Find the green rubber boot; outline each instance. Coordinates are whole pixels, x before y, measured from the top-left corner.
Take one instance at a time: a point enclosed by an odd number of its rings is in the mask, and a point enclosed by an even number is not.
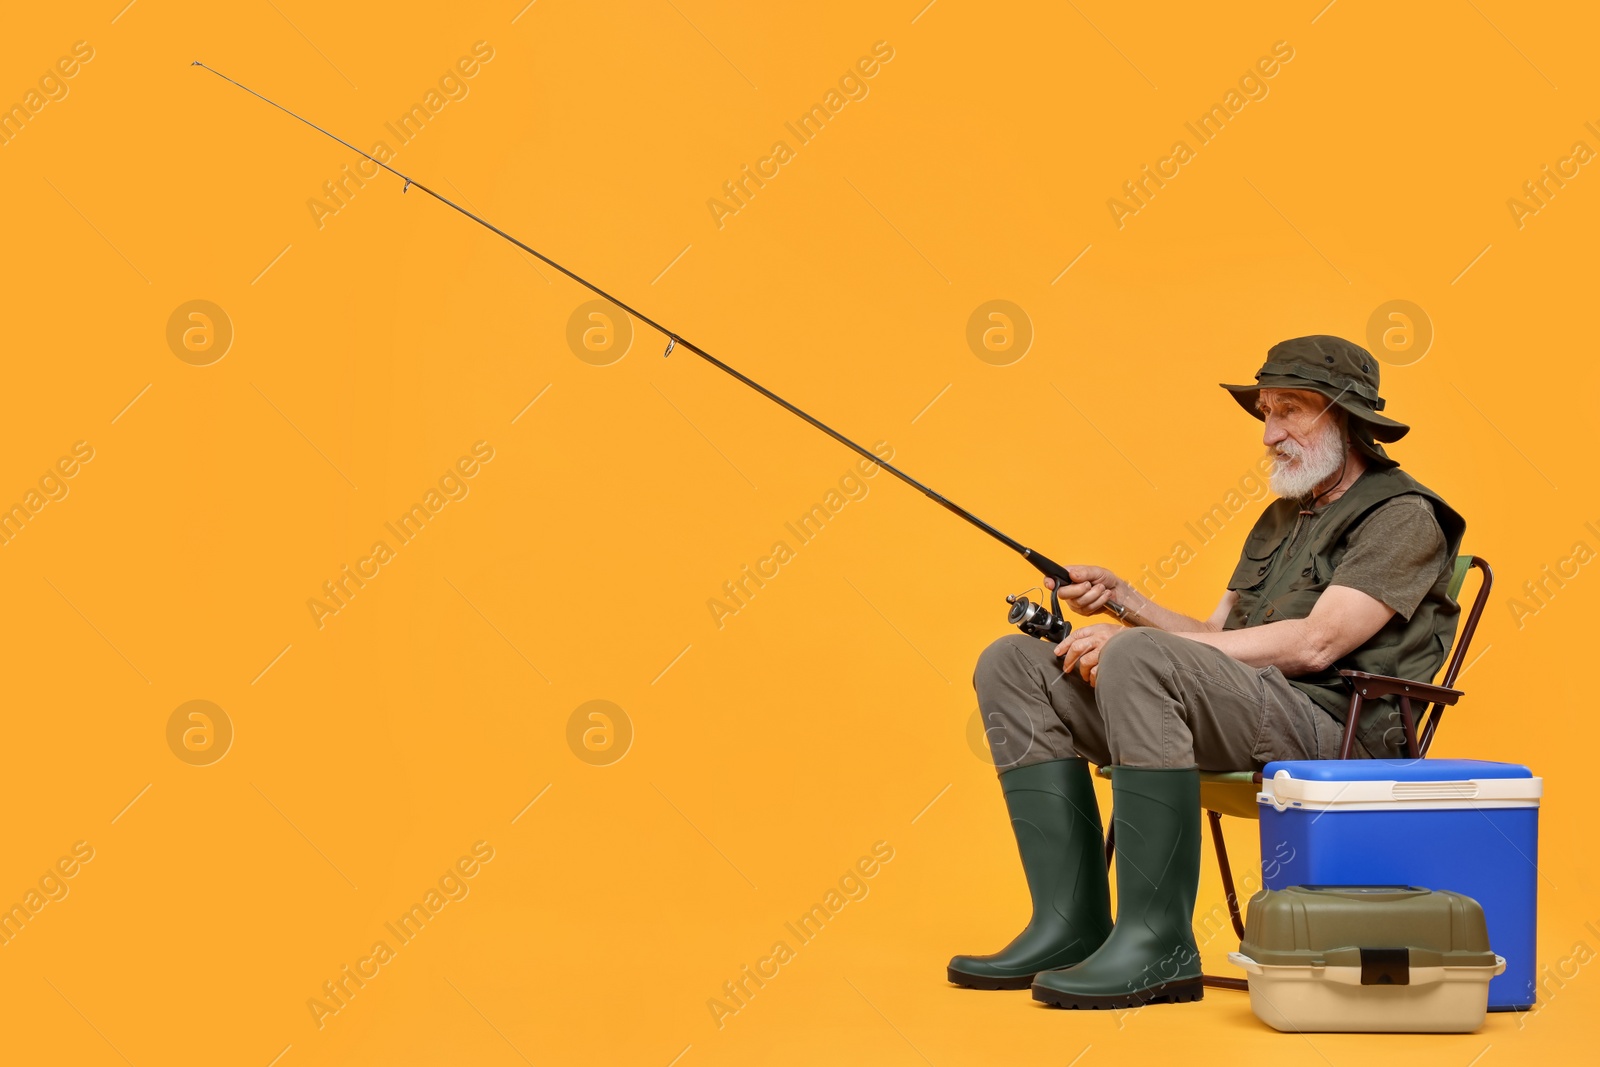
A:
[[[1200,863],[1199,774],[1197,768],[1153,769],[1116,766],[1111,768],[1118,896],[1116,927],[1097,951],[1077,966],[1038,974],[1032,986],[1034,999],[1054,1006],[1073,1008],[1129,1008],[1151,1003],[1201,1000],[1203,993],[1202,972],[1192,926]]]
[[[979,956],[957,955],[948,964],[948,981],[959,985],[985,989],[1027,989],[1038,972],[1078,963],[1096,950],[1111,931],[1109,892],[1101,819],[1086,759],[1076,758],[1048,761],[1008,770],[999,775],[1032,901],[1033,914],[1028,926],[997,954]]]

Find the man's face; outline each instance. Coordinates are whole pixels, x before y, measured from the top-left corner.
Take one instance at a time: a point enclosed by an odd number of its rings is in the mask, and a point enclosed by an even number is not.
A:
[[[1345,443],[1341,413],[1321,394],[1308,390],[1268,388],[1260,391],[1256,407],[1264,418],[1263,442],[1274,462],[1271,478],[1272,491],[1282,497],[1303,497],[1338,471],[1345,457]]]

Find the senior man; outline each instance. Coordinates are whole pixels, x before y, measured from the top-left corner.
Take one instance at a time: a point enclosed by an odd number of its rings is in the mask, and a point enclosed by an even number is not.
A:
[[[1250,532],[1224,595],[1204,620],[1154,603],[1105,567],[1072,565],[1060,596],[1081,616],[1123,608],[1117,623],[1083,626],[1055,647],[1023,634],[1009,634],[988,646],[977,661],[974,684],[1032,899],[1030,924],[998,954],[952,958],[948,980],[976,988],[1032,988],[1034,999],[1062,1007],[1105,1008],[1199,999],[1203,991],[1192,925],[1200,862],[1199,771],[1256,770],[1272,760],[1336,758],[1349,696],[1339,668],[1431,681],[1453,639],[1459,610],[1446,591],[1466,522],[1442,498],[1403,472],[1378,443],[1399,440],[1410,427],[1382,415],[1378,364],[1366,350],[1338,337],[1314,334],[1273,345],[1253,385],[1223,385],[1246,410],[1263,422],[1275,497]],[[1356,753],[1364,758],[1399,756],[1404,750],[1396,699],[1367,703],[1358,725]],[[1113,927],[1100,819],[1089,764],[1111,767],[1119,908]]]

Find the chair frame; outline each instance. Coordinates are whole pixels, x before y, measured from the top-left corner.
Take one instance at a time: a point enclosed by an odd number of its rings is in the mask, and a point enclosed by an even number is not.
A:
[[[1338,672],[1352,687],[1345,720],[1339,759],[1351,759],[1364,701],[1394,695],[1399,697],[1407,758],[1425,758],[1446,707],[1455,705],[1464,694],[1454,687],[1493,586],[1493,572],[1486,560],[1476,555],[1461,555],[1456,558],[1455,597],[1458,603],[1468,569],[1477,568],[1483,577],[1469,612],[1460,629],[1440,686],[1394,677],[1344,669]],[[1232,927],[1242,940],[1245,931],[1223,831],[1221,811],[1206,809]],[[1212,975],[1202,975],[1206,987],[1247,990],[1246,980]],[[1108,829],[1105,851],[1108,867],[1114,860],[1114,829]],[[1419,728],[1411,703],[1414,698],[1428,704]],[[1259,786],[1263,774],[1256,770],[1250,780]]]

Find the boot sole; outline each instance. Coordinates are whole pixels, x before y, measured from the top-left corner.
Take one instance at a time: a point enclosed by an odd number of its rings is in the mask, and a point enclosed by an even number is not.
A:
[[[1033,999],[1056,1007],[1074,1009],[1114,1009],[1137,1008],[1152,1003],[1176,1003],[1198,1001],[1204,996],[1203,978],[1196,977],[1161,984],[1147,989],[1125,994],[1107,995],[1075,994],[1038,986],[1032,987]]]
[[[1014,977],[980,976],[958,971],[950,967],[947,971],[948,982],[968,988],[995,990],[1014,990],[1030,988],[1037,974],[1028,974]]]

